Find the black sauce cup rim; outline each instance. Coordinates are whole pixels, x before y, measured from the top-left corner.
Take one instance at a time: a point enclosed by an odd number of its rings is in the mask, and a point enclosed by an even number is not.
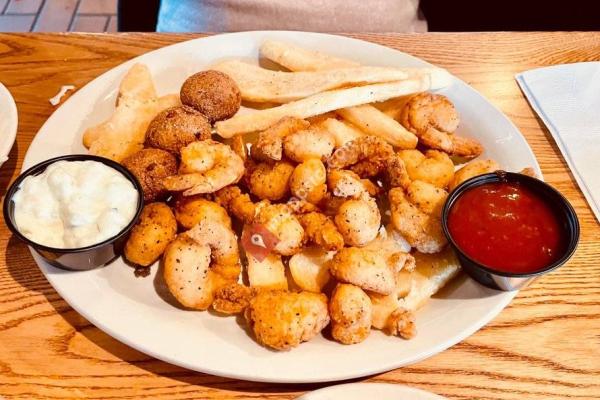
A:
[[[39,163],[22,172],[11,185],[6,193],[3,206],[3,213],[6,224],[13,234],[15,235],[22,241],[38,250],[62,254],[79,253],[97,249],[114,242],[118,240],[128,233],[133,227],[138,219],[143,207],[143,190],[141,185],[135,176],[123,166],[116,162],[107,158],[92,155],[82,154],[71,154],[52,158]],[[56,248],[43,245],[35,242],[24,236],[18,229],[13,221],[15,215],[10,210],[10,203],[15,193],[20,189],[20,185],[27,176],[42,174],[49,165],[59,161],[94,161],[102,163],[116,170],[126,177],[134,186],[138,194],[136,213],[130,222],[117,234],[101,242],[88,246],[76,248]]]
[[[502,171],[497,171],[490,173],[476,176],[465,181],[455,188],[448,197],[444,205],[442,213],[442,225],[444,233],[446,237],[454,249],[463,257],[474,266],[491,274],[499,276],[525,278],[539,276],[558,268],[568,261],[576,250],[579,241],[580,231],[579,223],[576,212],[568,201],[561,193],[551,186],[543,181],[533,177],[524,174]],[[452,207],[458,198],[465,192],[470,189],[486,183],[493,183],[496,182],[516,182],[527,185],[529,187],[536,186],[541,187],[548,191],[553,193],[558,201],[552,203],[562,208],[567,216],[567,232],[569,236],[569,243],[561,257],[547,266],[534,272],[522,273],[517,273],[502,271],[493,268],[479,262],[468,256],[454,240],[448,228],[448,215]]]

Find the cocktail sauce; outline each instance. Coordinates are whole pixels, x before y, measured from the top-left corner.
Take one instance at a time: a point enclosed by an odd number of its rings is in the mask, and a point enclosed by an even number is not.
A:
[[[512,273],[531,273],[543,269],[559,259],[564,253],[567,245],[565,228],[550,205],[534,191],[518,183],[506,182],[495,182],[483,184],[467,190],[453,204],[448,215],[448,229],[456,245],[471,259],[491,269]]]

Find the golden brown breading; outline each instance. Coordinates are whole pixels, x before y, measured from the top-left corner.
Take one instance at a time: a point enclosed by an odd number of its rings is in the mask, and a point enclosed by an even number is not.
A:
[[[253,222],[260,225],[277,237],[278,241],[273,250],[276,254],[285,255],[292,255],[300,251],[304,242],[304,230],[298,219],[287,205],[283,204],[260,204],[260,207]]]
[[[408,174],[411,180],[418,180],[430,183],[440,188],[446,188],[452,180],[454,176],[454,164],[448,155],[443,152],[435,150],[427,150],[424,154],[417,150],[400,150],[397,154],[404,162]]]
[[[146,133],[145,146],[162,149],[178,155],[181,149],[196,140],[203,140],[210,139],[211,135],[211,128],[210,124],[204,115],[192,108],[187,106],[176,106],[160,112],[152,121],[148,127]]]
[[[336,251],[340,249],[344,246],[344,239],[333,221],[325,215],[319,212],[309,212],[309,213],[298,215],[298,219],[303,227],[307,241],[315,244],[329,251]]]
[[[231,283],[222,287],[215,292],[212,306],[215,311],[225,314],[237,314],[242,313],[249,304],[251,298],[256,294],[256,289],[236,283]]]
[[[343,344],[352,344],[359,343],[366,339],[370,333],[371,328],[372,310],[371,301],[367,295],[360,287],[350,284],[344,284],[338,283],[331,296],[329,304],[329,310],[331,321],[331,333],[334,339]]]
[[[138,222],[132,230],[124,250],[125,258],[132,263],[142,266],[149,266],[155,262],[163,253],[168,244],[175,238],[177,230],[177,223],[171,210],[165,203],[151,203],[146,205],[143,209]]]
[[[456,172],[449,186],[449,190],[451,191],[463,182],[467,180],[476,176],[484,174],[493,172],[500,169],[499,164],[495,161],[490,159],[488,160],[474,160],[465,165],[458,170]]]
[[[335,151],[328,160],[328,167],[332,169],[349,169],[354,172],[362,178],[366,178],[375,176],[383,172],[386,168],[388,159],[393,153],[393,147],[380,138],[373,136],[362,136],[346,144]]]
[[[286,136],[283,140],[283,144],[284,154],[290,159],[300,163],[315,158],[324,161],[331,155],[335,145],[335,138],[327,131],[314,128],[298,131]]]
[[[327,307],[327,297],[323,294],[304,292],[295,293],[278,290],[273,291],[262,291],[252,298],[245,312],[245,316],[259,343],[278,350],[287,350],[297,346],[302,342],[310,340],[322,331],[329,322]]]
[[[311,203],[316,204],[321,201],[327,190],[326,179],[326,170],[324,165],[320,160],[315,158],[316,159],[310,159],[298,165],[294,170],[289,181],[291,193],[299,199],[307,201]]]
[[[283,153],[283,138],[299,130],[307,129],[310,125],[308,121],[294,117],[284,117],[267,129],[259,133],[257,141],[251,148],[251,154],[252,158],[258,161],[281,161]]]
[[[367,195],[362,198],[348,200],[341,204],[335,216],[334,221],[346,244],[352,246],[363,246],[375,239],[378,233],[381,223],[381,215],[375,200]]]
[[[136,176],[142,187],[144,194],[144,201],[147,203],[164,198],[168,194],[162,183],[164,178],[173,175],[177,174],[177,159],[170,153],[164,150],[148,148],[139,151],[124,159],[122,163],[126,168]]]
[[[180,95],[182,103],[192,107],[200,112],[212,123],[230,118],[238,111],[241,105],[241,93],[235,81],[225,74],[221,72],[212,70],[207,70],[195,74],[186,79],[181,88]]]
[[[243,222],[247,224],[251,223],[256,214],[256,205],[253,203],[248,194],[242,192],[240,188],[236,186],[228,186],[215,193],[215,201],[223,207],[234,216]]]
[[[352,284],[360,287],[360,288],[382,294],[389,294],[393,292],[396,284],[394,268],[388,264],[385,257],[381,254],[372,250],[364,249],[353,247],[346,247],[337,252],[330,264],[330,272],[338,281]]]
[[[288,162],[284,161],[280,161],[273,164],[261,163],[255,166],[249,176],[248,185],[250,191],[259,198],[273,201],[282,199],[289,194],[290,187],[289,182],[294,170],[294,166]]]
[[[198,195],[194,196],[179,196],[176,201],[174,207],[175,217],[178,223],[185,229],[190,229],[203,219],[215,219],[225,226],[231,227],[231,220],[225,208],[224,208],[217,203],[206,199]]]

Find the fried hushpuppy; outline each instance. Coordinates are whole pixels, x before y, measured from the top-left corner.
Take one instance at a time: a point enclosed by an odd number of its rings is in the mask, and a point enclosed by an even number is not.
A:
[[[189,77],[183,84],[181,88],[180,95],[182,103],[194,108],[206,116],[211,123],[230,118],[238,111],[241,105],[241,93],[235,81],[227,75],[221,72],[212,70],[207,70],[195,74]]]
[[[136,176],[142,187],[144,194],[144,201],[147,203],[164,198],[167,192],[162,183],[162,181],[165,177],[177,174],[178,165],[176,157],[167,151],[159,149],[147,148],[139,151],[126,158],[122,163],[128,170]]]
[[[196,140],[203,140],[210,139],[211,135],[211,127],[207,118],[201,113],[193,108],[184,105],[170,108],[159,113],[151,122],[146,132],[145,146],[162,149],[178,155],[181,148],[186,146]]]

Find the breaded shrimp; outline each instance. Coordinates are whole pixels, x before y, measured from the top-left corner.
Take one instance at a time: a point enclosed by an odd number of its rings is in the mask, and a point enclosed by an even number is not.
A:
[[[284,154],[289,158],[297,162],[301,162],[315,158],[325,161],[332,153],[335,146],[335,137],[327,131],[314,128],[308,129],[299,131],[289,135],[284,138],[283,143]]]
[[[371,250],[353,247],[347,247],[338,251],[330,263],[330,272],[338,281],[352,284],[360,287],[363,289],[386,295],[391,294],[394,290],[396,285],[394,269],[386,262],[386,258],[381,253]]]
[[[344,238],[333,221],[325,215],[319,212],[309,212],[309,213],[298,215],[298,219],[304,229],[305,237],[309,243],[313,243],[329,251],[336,251],[341,249],[344,245]]]
[[[285,197],[289,194],[290,186],[290,179],[294,171],[294,166],[290,163],[286,161],[280,161],[273,164],[265,163],[261,163],[253,167],[248,180],[248,186],[250,191],[259,198],[274,201],[279,200]]]
[[[388,318],[387,324],[384,328],[385,332],[390,335],[402,337],[404,339],[412,339],[416,334],[415,316],[412,311],[401,308],[396,308]]]
[[[447,242],[442,230],[439,216],[428,214],[422,210],[416,205],[410,202],[403,188],[392,188],[388,193],[393,226],[408,242],[411,246],[424,253],[435,253],[441,251]]]
[[[263,204],[259,209],[253,222],[262,226],[278,238],[278,242],[273,249],[274,252],[281,255],[292,255],[301,250],[304,240],[304,230],[297,217],[292,212],[288,206],[284,204]]]
[[[284,117],[267,129],[259,133],[257,141],[251,148],[251,154],[252,158],[258,161],[281,161],[283,152],[283,138],[297,131],[308,129],[310,125],[308,121],[295,117]]]
[[[326,170],[324,164],[318,159],[314,158],[303,162],[296,167],[293,172],[290,179],[290,187],[292,195],[302,200],[305,200],[316,205],[321,200],[327,191],[326,178]]]
[[[205,193],[212,193],[226,186],[236,183],[242,178],[244,171],[244,162],[229,146],[212,140],[205,140],[192,143],[181,149],[181,163],[178,175],[167,177],[163,180],[164,187],[172,191],[183,191],[183,196]]]
[[[334,218],[335,223],[343,237],[346,244],[352,246],[364,246],[376,237],[381,224],[381,217],[379,209],[375,200],[367,195],[359,199],[350,199],[341,204]]]
[[[393,154],[393,147],[380,138],[373,136],[362,136],[354,140],[345,144],[334,152],[328,160],[328,167],[332,169],[343,169],[348,168],[352,170],[362,177],[367,177],[374,176],[381,172],[385,169],[387,159]]]
[[[441,213],[443,206],[448,194],[445,190],[423,181],[415,180],[410,184],[406,190],[408,200],[422,211],[430,215],[441,218]]]
[[[215,201],[227,210],[227,211],[240,220],[245,223],[251,223],[255,216],[257,211],[255,205],[248,194],[242,192],[240,188],[236,186],[229,186],[220,190],[215,193]]]
[[[327,183],[329,191],[336,197],[351,198],[359,198],[366,194],[374,196],[379,193],[379,188],[368,179],[362,179],[354,172],[346,170],[331,169],[327,176]]]
[[[323,294],[304,292],[295,293],[278,290],[273,291],[261,291],[251,299],[245,311],[245,317],[255,335],[258,342],[268,347],[279,350],[287,350],[297,346],[302,342],[310,340],[322,331],[329,322],[329,317],[327,307],[327,297]]]
[[[183,197],[185,196],[178,197],[173,208],[175,213],[175,217],[180,226],[186,229],[190,229],[200,221],[204,219],[212,219],[217,221],[227,227],[231,227],[231,220],[225,208],[224,208],[217,203],[204,198],[199,195]]]
[[[454,176],[454,164],[448,155],[443,152],[435,150],[427,150],[424,154],[417,150],[402,150],[397,153],[399,157],[403,160],[408,174],[411,180],[418,180],[430,183],[440,188],[446,188],[452,180]]]
[[[386,168],[388,184],[392,187],[407,187],[410,183],[411,179],[408,173],[407,168],[403,159],[397,154],[392,154],[387,161],[387,168]]]
[[[459,124],[459,118],[455,108],[448,98],[442,95],[423,92],[414,95],[406,102],[400,116],[400,122],[418,137],[420,143],[430,148],[440,150],[454,156],[475,157],[482,153],[483,148],[478,141],[453,135]]]
[[[367,338],[371,330],[372,308],[371,301],[365,292],[359,287],[354,285],[338,283],[331,296],[329,304],[329,312],[331,320],[331,333],[334,339],[343,344],[353,344],[361,342]]]
[[[476,176],[484,174],[493,172],[500,169],[499,164],[495,161],[490,159],[488,160],[475,160],[470,162],[457,170],[452,180],[449,185],[449,190],[451,191],[463,182],[467,180]]]
[[[224,314],[237,314],[242,313],[249,304],[250,300],[256,293],[256,289],[237,283],[231,283],[222,287],[215,292],[212,304],[213,309],[218,312]]]
[[[239,263],[239,254],[238,243],[236,235],[231,228],[223,225],[220,221],[209,219],[202,219],[193,228],[185,232],[184,235],[188,236],[199,244],[209,246],[211,259],[214,263],[222,265],[235,265]]]

